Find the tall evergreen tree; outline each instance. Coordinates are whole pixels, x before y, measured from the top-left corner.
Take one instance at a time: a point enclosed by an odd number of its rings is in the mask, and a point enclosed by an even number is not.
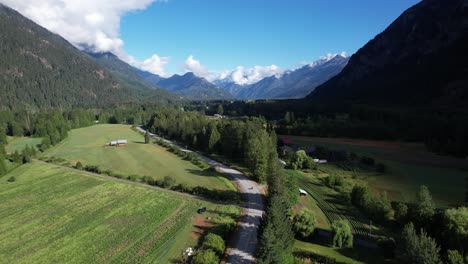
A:
[[[416,221],[422,225],[426,225],[431,219],[434,216],[435,212],[435,205],[429,190],[426,185],[422,185],[419,190],[417,195],[417,199],[414,212],[414,216]]]
[[[221,138],[221,136],[217,128],[216,124],[212,124],[210,128],[210,130],[208,142],[208,151],[212,153],[216,151],[216,149],[217,145]]]

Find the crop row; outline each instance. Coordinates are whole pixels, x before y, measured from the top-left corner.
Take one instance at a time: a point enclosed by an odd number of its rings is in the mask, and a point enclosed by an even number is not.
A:
[[[349,221],[352,229],[353,233],[360,235],[365,235],[368,233],[368,229],[364,223],[366,221],[361,217],[357,215],[348,216],[342,213],[340,209],[337,208],[334,204],[330,203],[323,198],[328,196],[321,190],[321,187],[315,185],[314,183],[308,181],[303,183],[306,185],[304,187],[317,203],[318,206],[323,212],[331,224],[335,221],[343,219]]]

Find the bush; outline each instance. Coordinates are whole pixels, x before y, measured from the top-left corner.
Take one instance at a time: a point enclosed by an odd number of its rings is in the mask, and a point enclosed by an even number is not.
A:
[[[175,185],[176,181],[172,176],[168,175],[163,178],[162,185],[163,188],[170,188]]]
[[[209,249],[213,250],[216,254],[220,256],[224,253],[225,249],[225,243],[222,237],[218,235],[211,233],[209,233],[205,238],[203,243],[202,245],[202,249],[206,250]]]
[[[311,212],[304,210],[300,212],[294,217],[293,224],[293,228],[296,234],[302,238],[306,238],[310,236],[313,232],[315,228],[316,222],[316,218]]]
[[[15,182],[16,181],[15,177],[12,176],[6,181],[11,182]]]
[[[78,161],[75,166],[76,169],[82,170],[83,168],[83,166],[81,162],[79,161]]]
[[[337,220],[339,221],[334,221],[332,224],[333,240],[333,246],[336,247],[340,248],[345,247],[352,247],[353,245],[353,237],[350,225],[348,221],[344,220]]]
[[[128,180],[133,181],[137,181],[138,180],[138,176],[136,175],[129,175],[127,178]]]
[[[219,258],[215,253],[213,250],[207,249],[209,250],[204,250],[198,251],[196,255],[192,258],[192,264],[218,264],[219,262]]]
[[[87,165],[83,168],[87,171],[99,174],[101,174],[101,170],[98,166],[92,165]]]
[[[447,253],[447,264],[464,264],[463,256],[456,250],[448,250]]]

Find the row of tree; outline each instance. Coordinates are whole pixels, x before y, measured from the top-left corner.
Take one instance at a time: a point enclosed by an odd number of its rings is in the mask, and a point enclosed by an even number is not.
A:
[[[265,120],[260,118],[251,118],[243,120],[219,119],[209,119],[200,113],[179,111],[174,109],[165,109],[155,113],[148,122],[146,126],[148,130],[154,133],[165,136],[198,150],[206,152],[210,154],[218,154],[230,160],[244,164],[250,171],[257,181],[266,182],[267,178],[269,160],[272,155],[276,155],[276,135],[274,131],[270,129]]]

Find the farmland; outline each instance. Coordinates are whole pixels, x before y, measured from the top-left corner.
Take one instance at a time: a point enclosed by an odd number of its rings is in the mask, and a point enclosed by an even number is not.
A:
[[[366,236],[370,231],[369,220],[364,216],[355,208],[344,201],[342,199],[337,192],[323,185],[323,183],[316,177],[310,174],[306,174],[301,172],[294,172],[294,175],[297,177],[299,186],[307,191],[314,200],[318,206],[330,223],[334,221],[343,219],[348,220],[351,225],[353,233],[357,235]],[[312,210],[316,213],[317,210]],[[328,227],[323,229],[329,229]]]
[[[36,147],[41,143],[42,139],[42,138],[19,137],[10,137],[10,135],[7,139],[8,143],[5,148],[7,153],[12,153],[16,151],[20,152],[27,146],[38,148]]]
[[[464,193],[465,179],[468,169],[468,161],[465,159],[460,159],[442,156],[427,152],[422,144],[418,143],[409,143],[378,141],[332,138],[322,138],[291,136],[287,136],[292,143],[302,146],[325,146],[335,150],[345,150],[361,155],[369,156],[384,164],[387,168],[386,173],[353,172],[353,176],[359,180],[365,181],[371,188],[377,192],[386,191],[392,200],[404,201],[408,202],[413,200],[420,185],[424,185],[428,186],[436,202],[437,206],[443,207],[460,204],[464,198]],[[329,164],[320,166],[333,173],[351,176],[349,171],[344,170],[335,164]]]
[[[115,173],[126,176],[133,175],[150,177],[156,180],[160,180],[167,176],[174,178],[177,184],[184,184],[191,187],[202,186],[210,189],[223,190],[236,190],[231,182],[223,177],[203,170],[189,162],[181,159],[164,148],[153,144],[144,144],[144,140],[143,136],[132,130],[130,126],[124,125],[113,125],[105,124],[72,130],[67,138],[60,143],[44,153],[44,156],[50,157],[63,158],[73,165],[79,161],[85,165],[91,165],[98,166],[103,170],[110,170]],[[119,147],[111,147],[106,145],[110,142],[119,139],[127,139],[129,144]]]
[[[179,256],[180,250],[187,246],[194,246],[198,239],[191,237],[196,211],[201,206],[207,206],[214,216],[221,206],[189,199],[185,197],[100,178],[57,166],[38,162],[34,162],[19,167],[0,178],[0,216],[2,220],[0,224],[0,259],[6,263],[65,263],[120,262],[165,263]],[[15,177],[14,183],[6,181],[11,177]]]

